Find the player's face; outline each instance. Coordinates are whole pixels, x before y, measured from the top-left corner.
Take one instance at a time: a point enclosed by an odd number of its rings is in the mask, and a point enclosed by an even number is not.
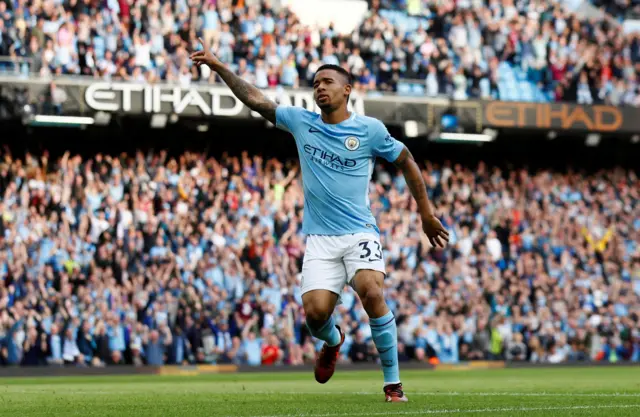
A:
[[[331,112],[341,107],[346,102],[347,98],[351,92],[351,87],[346,81],[344,76],[336,71],[332,70],[322,70],[315,75],[313,87],[314,89],[314,99],[319,108],[325,112]]]

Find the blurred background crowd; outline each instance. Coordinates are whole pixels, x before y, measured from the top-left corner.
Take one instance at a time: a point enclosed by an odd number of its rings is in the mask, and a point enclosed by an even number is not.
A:
[[[311,363],[318,347],[306,332],[298,284],[305,245],[301,231],[303,196],[296,160],[264,159],[256,154],[211,156],[189,152],[173,157],[162,151],[113,156],[98,154],[89,159],[67,153],[51,160],[46,152],[18,157],[5,148],[0,165],[0,365],[76,364],[80,365],[218,363],[259,365]],[[415,205],[402,176],[384,165],[377,165],[371,187],[371,207],[379,222],[388,270],[386,297],[398,320],[401,359],[445,363],[485,358],[554,363],[569,361],[640,361],[640,181],[635,172],[619,169],[586,173],[519,169],[504,170],[486,165],[467,166],[424,162],[423,171],[430,196],[453,239],[446,250],[434,249],[421,236]],[[376,360],[366,314],[353,291],[346,289],[336,320],[348,333],[342,352],[343,361],[364,362]]]
[[[460,100],[472,98],[529,101],[576,101],[583,104],[605,103],[617,106],[640,106],[640,25],[624,26],[624,17],[638,9],[638,2],[630,0],[584,2],[580,0],[371,0],[360,10],[349,1],[219,0],[67,0],[0,0],[0,58],[0,70],[16,72],[31,71],[43,76],[53,74],[82,75],[104,79],[154,83],[161,80],[186,86],[196,82],[215,81],[209,71],[191,66],[187,55],[198,48],[199,35],[209,42],[222,61],[260,88],[308,86],[315,69],[325,63],[342,65],[354,74],[357,89],[366,94],[393,92],[406,95],[447,96]],[[345,11],[323,21],[313,18],[340,7]],[[30,64],[15,64],[25,58]]]

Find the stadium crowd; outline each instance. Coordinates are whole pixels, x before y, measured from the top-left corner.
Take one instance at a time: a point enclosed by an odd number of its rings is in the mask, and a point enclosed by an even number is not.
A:
[[[626,33],[618,26],[607,21],[581,20],[554,1],[489,0],[461,0],[456,2],[371,0],[369,13],[351,34],[340,34],[332,27],[314,27],[304,24],[288,9],[273,9],[269,0],[252,5],[243,0],[178,1],[152,0],[108,0],[104,2],[85,0],[26,2],[22,0],[0,0],[0,55],[31,59],[31,70],[43,75],[58,74],[79,74],[107,79],[146,82],[168,81],[186,85],[206,81],[213,77],[208,70],[189,65],[188,54],[199,47],[197,37],[201,36],[211,43],[222,61],[233,66],[237,72],[260,88],[308,86],[316,68],[325,63],[344,65],[354,74],[357,88],[363,92],[396,91],[401,79],[420,79],[427,96],[448,95],[458,99],[474,98],[501,99],[499,65],[506,62],[518,68],[532,84],[538,86],[548,100],[640,106],[640,35]],[[5,69],[22,67],[0,62]],[[626,3],[618,1],[616,7],[622,7]]]
[[[319,347],[307,334],[298,286],[305,245],[301,230],[303,197],[297,163],[251,155],[213,157],[187,152],[175,158],[163,151],[114,156],[98,154],[88,160],[68,153],[54,161],[46,154],[15,157],[6,147],[0,159],[0,365],[64,365],[223,363],[258,365],[310,363]],[[487,359],[557,363],[572,360],[595,361],[640,361],[640,180],[633,171],[609,170],[587,175],[570,172],[502,170],[480,163],[475,166],[423,164],[428,191],[452,237],[448,249],[433,249],[421,235],[414,204],[403,178],[384,165],[377,165],[371,187],[371,208],[378,219],[388,270],[385,293],[398,321],[400,359],[450,363],[468,360]],[[360,362],[377,360],[366,315],[353,290],[346,288],[336,318],[348,335],[342,350],[342,361]]]

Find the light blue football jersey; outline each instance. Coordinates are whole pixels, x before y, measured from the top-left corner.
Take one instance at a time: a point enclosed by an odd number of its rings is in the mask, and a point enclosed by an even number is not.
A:
[[[383,123],[376,119],[352,113],[348,119],[338,124],[327,124],[322,120],[320,115],[299,107],[290,107],[278,106],[276,113],[277,127],[292,134],[295,138],[300,160],[305,203],[304,208],[303,233],[310,235],[343,235],[365,232],[380,234],[375,219],[371,212],[369,198],[369,185],[376,157],[381,157],[393,163],[398,157],[405,146],[390,135]]]

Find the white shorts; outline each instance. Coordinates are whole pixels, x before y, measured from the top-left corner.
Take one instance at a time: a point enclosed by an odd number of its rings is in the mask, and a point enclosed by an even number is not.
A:
[[[311,235],[307,237],[305,254],[303,262],[301,288],[302,294],[314,290],[328,290],[340,295],[347,284],[351,285],[352,280],[358,270],[365,269],[379,271],[386,274],[382,251],[379,236],[368,233],[358,233],[349,235],[335,236]]]

